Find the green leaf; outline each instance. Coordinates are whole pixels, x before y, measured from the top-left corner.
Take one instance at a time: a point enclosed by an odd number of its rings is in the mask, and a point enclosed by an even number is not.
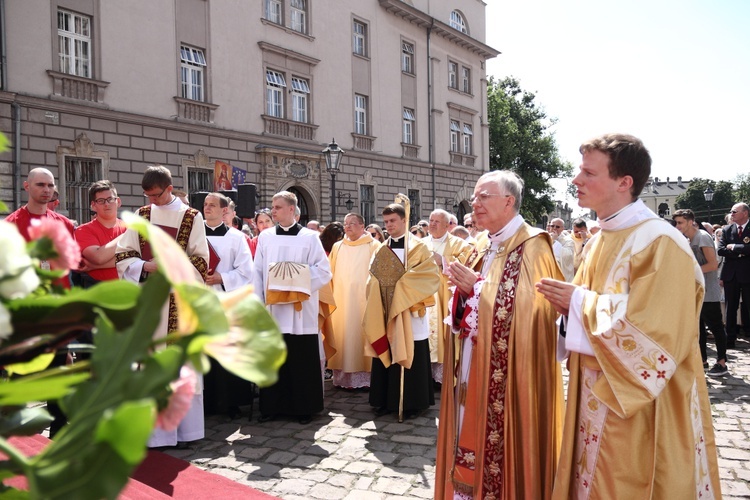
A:
[[[45,370],[50,364],[55,357],[55,353],[45,353],[47,354],[42,354],[30,361],[25,363],[17,363],[4,366],[9,375],[26,375]]]
[[[31,498],[29,492],[20,490],[13,488],[8,487],[0,491],[0,500],[27,500]]]
[[[134,466],[138,465],[146,456],[146,446],[156,419],[156,411],[153,399],[142,399],[135,401],[127,401],[114,410],[107,410],[104,414],[97,427],[95,437],[95,442],[106,442],[118,453],[127,464]]]
[[[113,280],[100,283],[86,290],[75,289],[64,295],[31,296],[6,302],[6,306],[12,317],[12,324],[15,332],[12,338],[15,342],[48,333],[60,334],[71,329],[79,329],[92,326],[97,318],[96,309],[104,311],[110,319],[121,328],[132,325],[136,303],[142,290],[136,285],[122,280]]]
[[[69,393],[72,387],[83,382],[89,378],[89,373],[65,373],[63,372],[59,375],[27,381],[23,379],[17,379],[0,383],[0,405],[22,405],[34,401],[42,401],[58,399]]]
[[[40,432],[50,425],[53,419],[49,414],[45,408],[39,407],[33,408],[24,408],[9,414],[4,415],[0,422],[0,436],[4,437],[17,436],[29,436]]]
[[[185,283],[174,286],[175,293],[179,296],[182,309],[180,310],[181,320],[184,314],[193,318],[195,323],[193,331],[205,332],[210,334],[227,332],[229,326],[229,322],[223,309],[220,301],[216,294],[209,291],[205,286],[192,283]]]
[[[286,347],[277,325],[264,306],[254,294],[250,294],[229,310],[232,326],[229,332],[218,336],[198,336],[191,344],[188,350],[190,353],[201,350],[218,361],[226,369],[237,376],[255,383],[260,387],[268,387],[278,380],[278,371],[286,359]]]

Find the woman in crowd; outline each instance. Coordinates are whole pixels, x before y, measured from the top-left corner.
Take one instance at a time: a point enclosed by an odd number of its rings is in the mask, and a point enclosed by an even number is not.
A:
[[[411,235],[412,234],[416,236],[421,239],[422,238],[426,237],[427,233],[426,232],[422,227],[418,225],[415,225],[410,228]]]
[[[343,223],[336,221],[327,225],[320,235],[320,239],[326,253],[326,255],[329,255],[332,248],[335,243],[343,239],[344,235]]]
[[[371,224],[366,227],[366,231],[374,238],[379,242],[382,243],[384,242],[386,238],[382,229],[379,225],[375,224]]]
[[[258,237],[263,230],[274,227],[270,209],[265,208],[256,212],[254,220],[256,228],[256,236],[250,243],[250,249],[254,259],[258,242]]]

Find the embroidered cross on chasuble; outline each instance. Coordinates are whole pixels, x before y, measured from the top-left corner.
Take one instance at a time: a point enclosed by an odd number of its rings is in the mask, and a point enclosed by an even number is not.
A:
[[[504,266],[502,277],[494,303],[491,337],[490,368],[492,374],[489,378],[486,405],[478,401],[477,363],[473,356],[469,370],[468,381],[459,381],[459,399],[463,401],[464,413],[460,432],[455,443],[454,466],[451,472],[455,491],[473,496],[474,477],[478,468],[483,471],[482,494],[484,498],[503,498],[504,449],[505,409],[505,401],[507,389],[508,355],[508,339],[514,314],[516,293],[525,243],[521,244],[510,252]],[[487,413],[485,431],[477,434],[476,424],[479,420],[477,412],[485,409]],[[485,437],[483,463],[476,463],[480,444],[476,442],[477,435]]]
[[[371,264],[370,273],[378,280],[380,287],[380,293],[384,314],[386,321],[390,318],[390,307],[392,303],[397,283],[406,272],[404,265],[396,254],[392,251],[384,248],[377,252]],[[383,354],[390,348],[386,337],[384,336],[372,346],[379,357]]]

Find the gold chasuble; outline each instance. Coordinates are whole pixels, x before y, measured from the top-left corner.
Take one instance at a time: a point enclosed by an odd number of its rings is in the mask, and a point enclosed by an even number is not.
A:
[[[652,218],[624,228],[603,229],[587,243],[588,250],[574,282],[585,287],[581,312],[582,325],[594,356],[571,352],[564,439],[553,497],[557,499],[702,499],[721,498],[712,417],[697,339],[699,315],[702,306],[703,277],[685,237],[652,214]]]
[[[563,279],[552,253],[551,239],[547,233],[523,223],[517,231],[493,249],[488,239],[483,239],[466,261],[480,268],[490,252],[496,253],[483,281],[473,288],[481,294],[470,294],[462,317],[455,317],[457,305],[453,305],[454,327],[460,326],[461,348],[455,352],[453,341],[445,344],[445,363],[446,369],[441,396],[436,473],[435,499],[454,499],[454,493],[475,499],[544,500],[551,495],[561,438],[563,395],[561,369],[556,360],[556,311],[535,289],[535,283],[545,277]],[[457,367],[455,385],[447,375],[449,367]],[[470,353],[471,359],[462,359]]]
[[[390,247],[386,245],[380,246],[374,256],[367,284],[367,301],[362,325],[367,341],[365,345],[365,355],[372,357],[379,357],[387,369],[393,363],[399,364],[408,369],[411,368],[414,352],[414,343],[411,322],[411,314],[422,316],[426,315],[426,308],[434,305],[434,296],[439,284],[438,272],[430,251],[425,244],[411,234],[406,233],[408,252],[406,268]]]
[[[440,271],[440,285],[435,296],[436,305],[431,309],[430,328],[430,349],[432,362],[443,363],[444,359],[444,344],[446,340],[453,338],[450,326],[443,321],[449,316],[448,303],[450,295],[448,276]],[[457,261],[463,264],[472,250],[471,246],[464,240],[447,233],[444,244],[439,248],[432,247],[431,251],[436,251],[445,258],[447,264]]]
[[[345,238],[334,245],[329,257],[333,278],[330,282],[337,309],[326,322],[324,328],[324,345],[328,359],[328,369],[341,370],[347,373],[362,372],[371,372],[372,357],[365,356],[365,339],[362,333],[362,323],[366,302],[366,285],[371,260],[380,243],[368,235],[354,241]]]

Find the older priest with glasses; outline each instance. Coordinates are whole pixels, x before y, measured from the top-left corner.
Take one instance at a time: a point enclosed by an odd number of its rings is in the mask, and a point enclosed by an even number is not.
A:
[[[455,381],[445,378],[442,387],[435,490],[435,499],[473,498],[518,499],[550,499],[561,436],[563,394],[561,369],[556,360],[556,311],[533,286],[543,277],[562,277],[554,258],[550,234],[527,224],[519,214],[524,182],[511,171],[494,171],[481,176],[475,187],[472,204],[476,221],[489,231],[489,236],[478,243],[464,264],[454,260],[446,270],[456,289],[452,301],[452,325],[459,338],[457,352],[453,348],[454,342],[445,342],[444,360],[446,373],[456,373]]]

